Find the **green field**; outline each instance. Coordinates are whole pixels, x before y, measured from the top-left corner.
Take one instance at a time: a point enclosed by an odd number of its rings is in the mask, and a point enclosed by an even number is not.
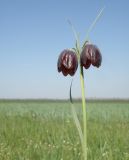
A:
[[[82,151],[80,142],[78,134],[72,117],[70,104],[66,101],[43,101],[39,100],[35,101],[21,101],[11,101],[1,100],[0,103],[0,160],[82,160]],[[129,160],[129,102],[119,101],[96,101],[92,102],[88,102],[87,105],[88,127],[88,160]],[[75,105],[80,121],[82,117],[81,108],[81,103],[76,101]]]

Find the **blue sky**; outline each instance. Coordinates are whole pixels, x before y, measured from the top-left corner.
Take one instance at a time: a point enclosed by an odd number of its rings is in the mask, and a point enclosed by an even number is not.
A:
[[[102,65],[99,69],[92,67],[88,70],[84,70],[85,78],[85,82],[86,96],[94,98],[129,98],[129,17],[129,1],[127,0],[114,1],[110,0],[34,0],[0,0],[0,98],[69,98],[69,88],[72,77],[65,77],[60,73],[57,72],[57,60],[60,53],[63,49],[74,47],[75,41],[73,34],[69,25],[67,19],[71,20],[80,35],[81,43],[85,39],[86,31],[102,7],[105,6],[105,9],[103,15],[90,34],[90,40],[99,47],[102,53],[103,59]],[[74,97],[81,97],[79,75],[79,70],[74,77],[72,93]]]

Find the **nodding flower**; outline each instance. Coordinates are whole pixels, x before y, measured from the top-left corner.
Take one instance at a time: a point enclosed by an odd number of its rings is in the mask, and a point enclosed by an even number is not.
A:
[[[96,45],[90,44],[86,44],[82,51],[80,56],[80,60],[81,66],[83,66],[87,69],[89,68],[91,64],[96,67],[97,67],[97,68],[101,66],[102,58],[101,52],[100,51]]]
[[[64,49],[66,50],[63,50],[59,56],[57,64],[58,72],[62,72],[64,76],[67,76],[68,74],[72,76],[74,75],[78,67],[78,61],[77,56],[75,52],[69,49]]]

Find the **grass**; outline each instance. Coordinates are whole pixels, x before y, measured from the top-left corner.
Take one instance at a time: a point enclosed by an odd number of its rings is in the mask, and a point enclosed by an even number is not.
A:
[[[73,121],[69,102],[53,101],[54,102],[48,101],[11,101],[1,100],[0,103],[0,160],[82,160],[82,151],[79,136]],[[96,101],[87,103],[88,129],[88,160],[129,160],[129,102],[119,101]],[[75,106],[80,120],[82,120],[81,103],[76,101]]]

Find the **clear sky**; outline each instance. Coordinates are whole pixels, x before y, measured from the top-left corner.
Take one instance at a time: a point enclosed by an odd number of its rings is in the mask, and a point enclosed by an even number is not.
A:
[[[102,65],[99,69],[92,67],[88,70],[84,70],[85,76],[85,80],[86,96],[94,98],[129,98],[129,1],[127,0],[71,0],[0,0],[0,98],[69,98],[69,88],[72,77],[65,77],[60,73],[57,72],[57,60],[60,53],[63,49],[74,47],[75,41],[73,34],[67,20],[70,19],[79,33],[81,41],[85,40],[86,31],[100,10],[104,5],[106,7],[104,11],[103,15],[93,30],[90,35],[90,40],[100,48],[103,59]],[[74,77],[72,93],[74,97],[81,97],[80,88],[80,84],[78,70]]]

